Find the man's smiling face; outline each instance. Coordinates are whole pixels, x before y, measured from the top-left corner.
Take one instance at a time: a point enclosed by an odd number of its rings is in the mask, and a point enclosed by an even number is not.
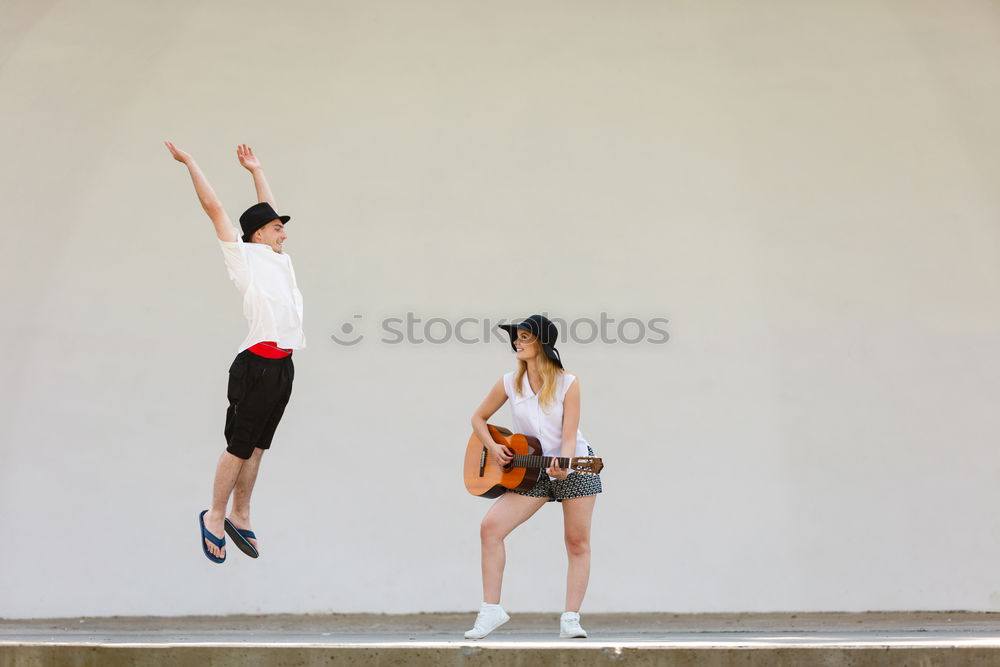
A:
[[[252,241],[256,243],[261,243],[270,246],[276,253],[281,253],[283,244],[287,237],[283,224],[280,219],[275,219],[257,230],[252,237]]]

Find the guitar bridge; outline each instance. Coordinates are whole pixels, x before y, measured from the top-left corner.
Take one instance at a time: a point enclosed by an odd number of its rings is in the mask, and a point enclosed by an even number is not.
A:
[[[479,477],[483,477],[485,468],[487,453],[487,448],[484,446],[481,453],[480,460],[479,473]]]

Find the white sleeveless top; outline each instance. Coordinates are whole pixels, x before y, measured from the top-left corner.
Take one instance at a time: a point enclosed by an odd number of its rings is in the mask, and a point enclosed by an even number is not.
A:
[[[561,386],[557,388],[554,403],[543,409],[539,404],[538,396],[532,391],[526,372],[522,379],[522,392],[519,396],[514,389],[514,381],[516,373],[513,371],[503,376],[504,387],[510,404],[512,417],[512,428],[514,432],[539,438],[544,456],[557,457],[561,456],[563,428],[563,406],[565,395],[576,377],[567,373],[560,374]],[[576,435],[576,449],[573,456],[588,456],[588,443],[578,429]]]

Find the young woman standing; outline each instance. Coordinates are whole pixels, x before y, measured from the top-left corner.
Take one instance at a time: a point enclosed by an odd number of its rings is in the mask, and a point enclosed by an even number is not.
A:
[[[559,466],[558,457],[569,458],[594,454],[578,429],[580,417],[580,386],[575,377],[565,372],[555,345],[559,335],[555,325],[544,316],[534,315],[515,325],[500,325],[510,336],[519,367],[498,380],[471,419],[474,432],[500,466],[510,463],[513,453],[490,436],[486,422],[509,400],[511,404],[513,432],[538,438],[545,456],[553,458],[549,467],[532,489],[526,492],[510,490],[499,498],[489,510],[481,523],[483,601],[474,627],[465,633],[466,639],[480,639],[508,621],[509,617],[499,604],[506,556],[504,540],[514,529],[533,515],[548,501],[561,502],[564,520],[564,535],[568,558],[567,592],[560,627],[560,637],[587,637],[580,623],[579,612],[589,581],[591,520],[597,494],[602,490],[599,476],[572,472]]]

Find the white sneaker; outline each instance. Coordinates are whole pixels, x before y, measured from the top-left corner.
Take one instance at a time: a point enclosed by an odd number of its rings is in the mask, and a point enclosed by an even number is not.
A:
[[[586,638],[587,634],[580,624],[580,615],[576,612],[566,612],[562,614],[560,621],[560,638]]]
[[[509,620],[509,616],[499,604],[488,604],[483,602],[473,628],[467,631],[464,635],[466,639],[480,639],[486,636]]]

